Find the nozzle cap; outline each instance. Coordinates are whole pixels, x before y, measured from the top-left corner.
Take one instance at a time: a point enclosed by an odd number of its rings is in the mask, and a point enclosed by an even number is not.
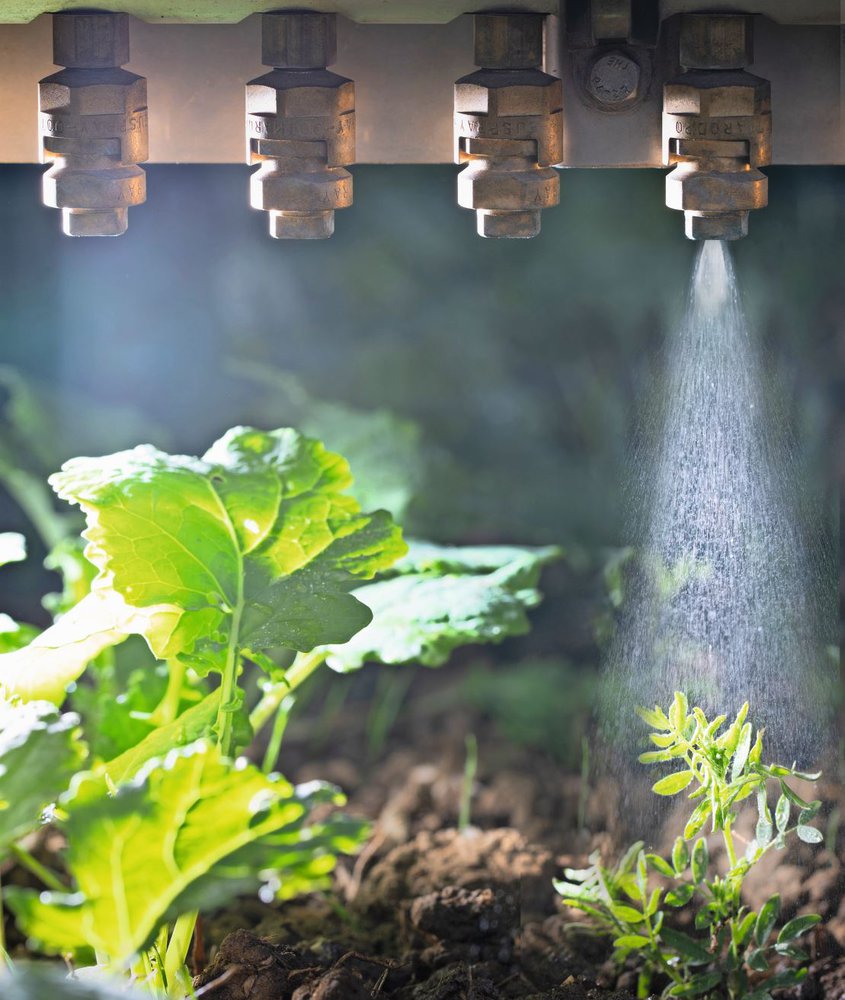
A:
[[[334,231],[334,211],[327,210],[323,212],[311,213],[281,212],[271,212],[269,221],[270,235],[275,239],[325,239],[331,237]]]
[[[126,232],[128,225],[128,208],[119,208],[108,210],[76,210],[65,208],[62,211],[62,230],[65,235],[73,237],[110,236],[119,236]]]
[[[486,238],[496,238],[525,239],[532,238],[538,235],[541,229],[541,212],[537,210],[527,211],[490,212],[477,211],[477,234]]]
[[[739,211],[707,215],[694,214],[689,212],[685,213],[685,233],[688,238],[694,240],[723,240],[730,241],[742,238],[748,235],[749,211]]]

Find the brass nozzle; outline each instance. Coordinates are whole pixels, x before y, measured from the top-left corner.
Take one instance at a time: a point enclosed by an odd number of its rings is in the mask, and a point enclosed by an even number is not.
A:
[[[124,233],[128,225],[128,207],[143,203],[146,197],[145,174],[139,165],[148,158],[148,137],[146,80],[121,68],[129,59],[129,16],[104,12],[70,11],[53,15],[54,62],[65,68],[39,82],[39,125],[41,161],[53,164],[43,177],[43,203],[61,209],[63,230],[68,236],[112,236]]]
[[[769,82],[744,70],[752,60],[753,17],[745,14],[685,14],[680,19],[680,62],[686,71],[664,86],[663,135],[664,163],[675,167],[666,177],[666,205],[684,212],[687,238],[735,240],[748,234],[749,211],[766,206],[768,199],[767,177],[758,169],[771,163],[771,99]]]
[[[263,14],[262,26],[262,61],[273,70],[247,84],[246,96],[247,124],[247,162],[260,165],[250,181],[250,200],[252,207],[269,212],[270,235],[280,239],[320,239],[333,235],[335,210],[352,204],[352,176],[344,167],[354,162],[355,148],[354,82],[327,70],[336,58],[336,15],[304,11]]]
[[[458,201],[461,206],[475,210],[479,235],[491,238],[531,238],[540,232],[541,210],[559,203],[559,174],[550,167],[562,161],[562,81],[542,71],[544,15],[534,14],[475,14],[475,63],[482,68],[456,82],[454,104],[455,162],[466,165],[458,176]]]

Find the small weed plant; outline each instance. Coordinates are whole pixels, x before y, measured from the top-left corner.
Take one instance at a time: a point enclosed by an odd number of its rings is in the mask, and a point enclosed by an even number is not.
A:
[[[816,915],[797,915],[778,930],[781,898],[773,894],[757,913],[742,902],[743,880],[767,852],[784,848],[792,834],[811,845],[823,841],[822,833],[810,824],[820,809],[820,801],[805,801],[789,783],[792,778],[814,781],[820,776],[775,764],[763,764],[763,730],[753,731],[746,703],[728,726],[725,714],[709,721],[700,707],[690,710],[686,696],[677,692],[670,708],[638,709],[639,716],[651,727],[650,739],[655,748],[639,756],[642,764],[681,764],[681,768],[659,779],[651,789],[659,796],[675,796],[687,791],[692,809],[682,835],[677,838],[669,859],[645,851],[642,842],[634,843],[614,867],[606,868],[596,854],[586,870],[568,870],[556,887],[566,904],[591,916],[599,932],[613,938],[615,960],[621,965],[634,956],[639,966],[638,997],[648,997],[654,986],[664,982],[662,997],[700,997],[712,1000],[770,1000],[772,991],[797,984],[806,974],[806,968],[788,966],[784,959],[800,964],[809,958],[798,942],[821,918]],[[747,843],[734,830],[740,807],[749,800],[756,800],[757,818],[754,837]],[[724,844],[726,869],[717,874],[711,863],[705,828]],[[674,910],[687,917],[686,930],[679,930],[669,916]],[[770,807],[770,788],[778,789],[773,813]]]

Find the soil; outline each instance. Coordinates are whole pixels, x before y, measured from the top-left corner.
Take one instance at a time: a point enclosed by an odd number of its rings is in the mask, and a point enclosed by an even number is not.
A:
[[[590,784],[588,796],[582,795],[582,778],[538,750],[506,744],[490,721],[450,707],[420,712],[421,698],[399,722],[379,764],[368,765],[361,718],[350,712],[332,727],[331,752],[315,760],[313,746],[294,725],[285,752],[285,771],[297,782],[319,777],[336,782],[350,795],[346,811],[373,819],[373,836],[358,859],[344,859],[337,869],[335,892],[269,905],[249,899],[204,924],[204,964],[195,981],[197,996],[206,1000],[505,1000],[632,1000],[635,981],[632,971],[614,972],[606,943],[578,927],[562,910],[551,881],[567,866],[581,867],[592,850],[617,851],[621,827],[618,783],[608,778]],[[800,912],[819,912],[826,920],[811,942],[812,966],[801,987],[781,994],[786,1000],[845,1000],[845,887],[842,876],[842,856],[802,845],[774,854],[749,885],[749,904],[758,906],[775,891],[781,892],[784,920]],[[482,750],[474,791],[471,827],[460,833],[455,829],[464,767],[466,732],[475,732]],[[815,793],[825,801],[844,804],[841,787],[833,783]],[[670,817],[663,833],[652,838],[658,850],[673,836]]]

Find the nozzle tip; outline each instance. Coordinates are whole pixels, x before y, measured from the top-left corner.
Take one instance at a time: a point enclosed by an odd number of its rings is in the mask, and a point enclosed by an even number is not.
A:
[[[311,213],[281,212],[271,211],[269,224],[270,228],[270,235],[275,239],[323,239],[331,237],[334,231],[334,211],[328,211]]]
[[[65,235],[73,237],[118,236],[126,232],[128,227],[128,208],[117,208],[109,210],[97,210],[62,208],[62,230]]]
[[[495,212],[478,210],[477,215],[477,231],[480,236],[487,238],[500,238],[523,239],[533,238],[538,235],[541,229],[541,214],[539,210],[527,211],[509,211]]]
[[[692,240],[736,240],[744,237],[748,234],[749,212],[744,211],[704,214],[699,214],[688,211],[685,214],[685,235]]]

